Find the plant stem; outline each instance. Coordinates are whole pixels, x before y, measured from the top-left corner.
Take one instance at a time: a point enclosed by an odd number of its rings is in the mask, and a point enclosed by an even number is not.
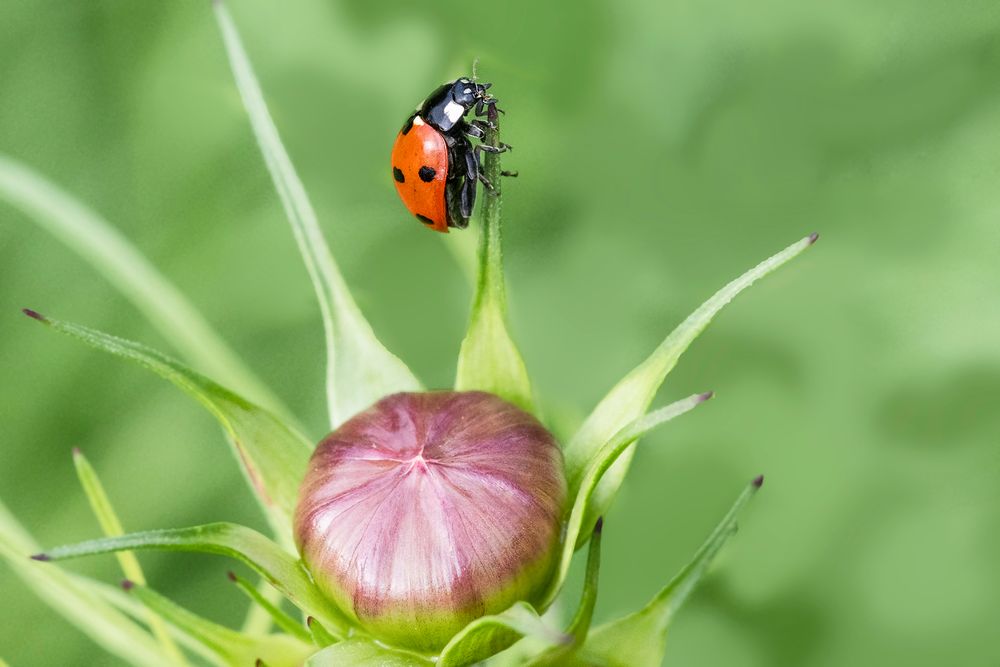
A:
[[[506,299],[502,261],[501,210],[501,173],[500,154],[486,152],[481,167],[486,178],[493,185],[493,189],[483,188],[484,198],[482,209],[482,227],[479,244],[480,264],[485,268],[480,272],[474,313],[486,299],[492,299],[502,313],[506,313]],[[488,146],[499,147],[499,114],[494,105],[489,105],[487,118],[491,126],[486,132],[483,143]]]

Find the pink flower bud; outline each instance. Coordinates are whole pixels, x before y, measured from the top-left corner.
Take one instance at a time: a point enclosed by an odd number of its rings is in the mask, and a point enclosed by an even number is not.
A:
[[[554,438],[533,416],[491,394],[480,392],[432,392],[393,394],[346,422],[317,446],[302,486],[295,521],[295,536],[300,551],[319,588],[376,638],[401,646],[428,651],[439,649],[464,625],[481,615],[499,612],[519,600],[536,601],[548,579],[559,542],[566,492],[561,451]]]

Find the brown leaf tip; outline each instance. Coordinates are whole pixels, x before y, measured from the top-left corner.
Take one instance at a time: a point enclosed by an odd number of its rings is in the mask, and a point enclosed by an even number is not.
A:
[[[232,582],[237,582],[237,576],[234,572],[230,570],[227,574],[228,579]]]
[[[603,529],[603,516],[598,518],[594,528],[594,534],[601,534]]]
[[[72,449],[72,454],[74,457],[78,457],[82,456],[82,452],[80,448],[75,446]]]
[[[133,589],[135,585],[134,582],[128,579],[123,579],[120,585],[122,589],[126,591],[129,591]]]
[[[313,616],[308,616],[306,619],[306,626],[310,629],[312,629],[313,623],[314,625],[315,620]]]
[[[698,395],[698,401],[703,402],[709,400],[714,397],[715,391],[709,391]]]
[[[755,488],[759,488],[763,485],[764,481],[764,475],[760,474],[752,480],[752,483]]]
[[[28,308],[23,308],[22,313],[27,316],[42,322],[46,322],[46,318],[38,312]]]
[[[814,244],[818,239],[819,237],[819,233],[815,232],[808,236],[808,240],[809,244],[810,245]]]
[[[37,553],[39,554],[34,554],[30,556],[31,559],[42,562],[47,562],[51,560],[50,556],[44,553]]]

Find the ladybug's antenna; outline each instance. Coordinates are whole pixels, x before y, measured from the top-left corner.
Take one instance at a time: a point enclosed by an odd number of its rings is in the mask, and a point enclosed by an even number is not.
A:
[[[472,81],[477,83],[478,73],[479,58],[478,56],[474,58],[472,65]]]

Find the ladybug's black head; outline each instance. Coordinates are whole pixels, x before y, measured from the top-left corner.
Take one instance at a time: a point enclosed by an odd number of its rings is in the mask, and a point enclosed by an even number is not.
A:
[[[462,106],[466,109],[470,109],[480,101],[484,101],[490,97],[485,91],[493,84],[480,84],[465,78],[460,78],[453,83],[451,87],[451,96],[454,101]]]

